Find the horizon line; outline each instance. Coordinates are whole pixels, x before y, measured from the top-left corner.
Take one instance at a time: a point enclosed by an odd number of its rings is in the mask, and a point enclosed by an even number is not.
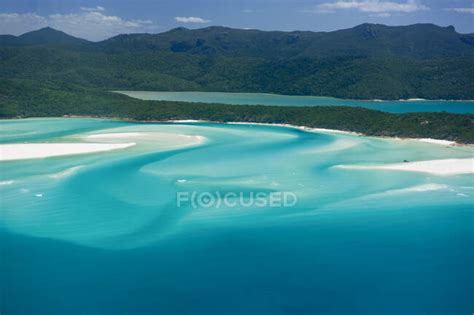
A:
[[[233,30],[250,31],[267,32],[294,33],[298,32],[315,33],[329,33],[353,29],[365,25],[376,25],[390,28],[407,27],[421,25],[428,25],[446,29],[453,29],[457,34],[464,35],[470,35],[474,33],[459,33],[453,25],[442,26],[434,23],[419,23],[400,25],[390,25],[379,23],[372,23],[366,22],[364,23],[358,24],[352,27],[344,28],[328,31],[300,30],[265,30],[254,28],[241,28],[218,25],[212,25],[199,28],[189,28],[182,26],[171,28],[165,31],[153,33],[144,32],[128,33],[121,33],[99,41],[94,41],[72,35],[62,30],[50,26],[46,26],[41,28],[23,33],[19,35],[7,34],[0,34],[0,36],[12,36],[17,38],[27,34],[37,32],[42,30],[49,29],[66,34],[66,35],[89,42],[96,43],[102,42],[123,35],[155,35],[164,34],[172,31],[181,29],[191,31],[196,31],[214,28],[224,28]]]

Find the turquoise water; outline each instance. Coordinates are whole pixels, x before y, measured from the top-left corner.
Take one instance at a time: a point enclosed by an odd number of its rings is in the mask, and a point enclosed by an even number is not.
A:
[[[315,133],[277,126],[200,123],[137,123],[89,119],[29,119],[1,121],[2,142],[85,142],[87,135],[109,133],[160,135],[155,138],[130,137],[136,146],[108,152],[32,160],[0,162],[0,298],[0,314],[444,314],[469,314],[473,312],[474,174],[443,176],[415,172],[341,169],[336,166],[437,159],[473,157],[474,149],[467,147],[447,147],[433,144],[339,134]],[[297,196],[297,203],[287,207],[228,206],[195,208],[189,203],[177,206],[177,192],[244,192],[248,198],[251,192],[271,193],[290,192]],[[173,135],[200,136],[206,138],[202,143],[170,148],[178,140],[166,140]],[[111,138],[110,142],[125,140]]]
[[[144,91],[121,91],[118,92],[136,98],[146,100],[157,100],[191,102],[218,103],[238,105],[253,105],[257,104],[262,105],[287,106],[342,106],[361,107],[395,113],[414,112],[439,112],[462,113],[474,113],[474,101],[456,101],[434,100],[388,101],[377,101],[349,100],[327,97],[305,96],[296,96],[256,93],[234,93],[212,92],[168,92],[162,91],[158,92]]]

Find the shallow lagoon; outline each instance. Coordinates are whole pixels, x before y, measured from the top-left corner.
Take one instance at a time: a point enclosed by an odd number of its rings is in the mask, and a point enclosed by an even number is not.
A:
[[[203,143],[177,148],[171,143],[135,137],[136,145],[130,148],[97,154],[67,156],[34,160],[0,162],[1,201],[0,230],[0,288],[2,295],[0,310],[6,314],[243,314],[292,314],[296,313],[345,314],[459,314],[472,312],[473,278],[473,174],[442,176],[416,172],[340,169],[337,165],[362,165],[451,158],[473,157],[473,148],[445,146],[414,141],[373,138],[344,134],[317,133],[276,126],[232,125],[205,123],[144,124],[94,119],[28,119],[2,122],[2,143],[35,142],[82,142],[93,134],[165,133],[204,137]],[[268,208],[246,207],[194,208],[189,204],[177,208],[176,193],[187,192],[294,192],[298,198],[296,206]]]
[[[178,92],[156,91],[117,91],[120,93],[136,98],[144,100],[153,100],[174,101],[191,102],[218,103],[236,105],[263,105],[286,106],[342,106],[361,107],[388,112],[398,113],[411,112],[439,112],[462,113],[474,113],[474,101],[421,100],[383,101],[348,100],[329,97],[303,96],[295,96],[271,94],[259,93],[235,93],[213,92]]]

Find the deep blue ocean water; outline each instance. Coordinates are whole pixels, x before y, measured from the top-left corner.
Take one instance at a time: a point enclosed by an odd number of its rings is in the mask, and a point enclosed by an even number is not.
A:
[[[190,102],[217,103],[236,105],[262,105],[285,106],[340,106],[361,107],[388,112],[396,113],[415,112],[438,112],[461,113],[474,113],[474,101],[421,100],[379,101],[359,100],[351,100],[328,97],[306,96],[297,96],[257,93],[236,93],[214,92],[187,92],[147,91],[118,91],[121,93],[136,98],[146,100],[156,100]]]
[[[131,148],[109,152],[32,160],[0,162],[0,314],[362,314],[471,314],[474,309],[474,211],[474,174],[442,176],[416,172],[341,169],[336,166],[423,160],[473,157],[471,147],[451,147],[406,140],[393,140],[342,134],[318,133],[274,126],[212,124],[208,123],[144,124],[93,119],[28,119],[1,122],[2,143],[41,142],[88,142],[86,135],[109,133],[139,133],[148,135],[129,138],[138,144]],[[293,192],[299,199],[293,207],[246,207],[194,208],[190,205],[176,206],[176,193],[183,192],[214,192]],[[201,144],[169,148],[179,140],[168,141],[167,135],[203,136],[206,140]]]

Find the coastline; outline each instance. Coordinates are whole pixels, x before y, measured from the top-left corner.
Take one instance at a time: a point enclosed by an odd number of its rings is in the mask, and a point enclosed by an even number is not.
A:
[[[341,130],[334,129],[320,128],[315,128],[304,126],[293,125],[289,124],[273,123],[262,123],[242,122],[226,122],[226,124],[245,125],[254,125],[271,126],[275,126],[291,128],[302,130],[310,132],[319,132],[337,134],[345,134],[359,136],[367,136],[361,133]]]
[[[197,135],[171,134],[156,132],[139,132],[134,130],[122,132],[118,132],[114,128],[96,133],[78,135],[80,139],[93,142],[61,143],[20,143],[0,144],[0,161],[10,161],[34,159],[92,153],[97,153],[128,148],[134,146],[140,141],[147,143],[153,143],[166,149],[198,144],[205,142],[205,137]],[[419,172],[442,176],[470,174],[474,173],[474,158],[447,158],[442,159],[425,160],[369,165],[360,164],[348,165],[334,165],[334,169],[359,170],[370,170]],[[372,138],[381,138],[379,137],[367,136],[360,133],[334,129],[322,128],[312,128],[304,126],[276,123],[226,122],[230,125],[240,125],[271,126],[296,129],[309,132]],[[413,141],[447,147],[460,145],[453,141],[427,138],[410,138],[382,137],[387,140],[398,141]],[[158,123],[184,124],[193,123],[215,123],[210,121],[186,119],[188,120],[175,120],[161,121]]]
[[[392,136],[385,136],[371,135],[363,133],[345,130],[311,127],[296,125],[281,123],[269,123],[247,122],[228,122],[207,120],[185,119],[157,120],[139,120],[127,118],[115,117],[94,116],[90,115],[65,115],[58,117],[28,117],[22,118],[20,117],[1,119],[7,121],[18,119],[59,119],[63,118],[70,119],[79,118],[112,120],[143,123],[211,123],[234,124],[261,125],[276,126],[299,129],[310,132],[319,132],[337,134],[344,134],[358,136],[407,141],[408,140],[440,145],[449,146],[474,147],[474,143],[462,143],[455,141],[443,139],[427,138],[415,138]]]
[[[226,124],[255,125],[280,126],[281,127],[293,128],[309,132],[317,132],[333,134],[343,134],[356,136],[367,137],[371,137],[387,139],[394,140],[411,141],[415,141],[446,146],[474,146],[473,144],[468,144],[458,143],[454,141],[438,139],[428,138],[402,138],[398,137],[378,136],[374,136],[368,135],[361,133],[342,130],[322,128],[313,128],[304,126],[300,126],[288,124],[257,123],[237,122],[229,122]],[[193,121],[196,122],[203,122],[201,121]],[[178,120],[174,122],[179,122]]]

